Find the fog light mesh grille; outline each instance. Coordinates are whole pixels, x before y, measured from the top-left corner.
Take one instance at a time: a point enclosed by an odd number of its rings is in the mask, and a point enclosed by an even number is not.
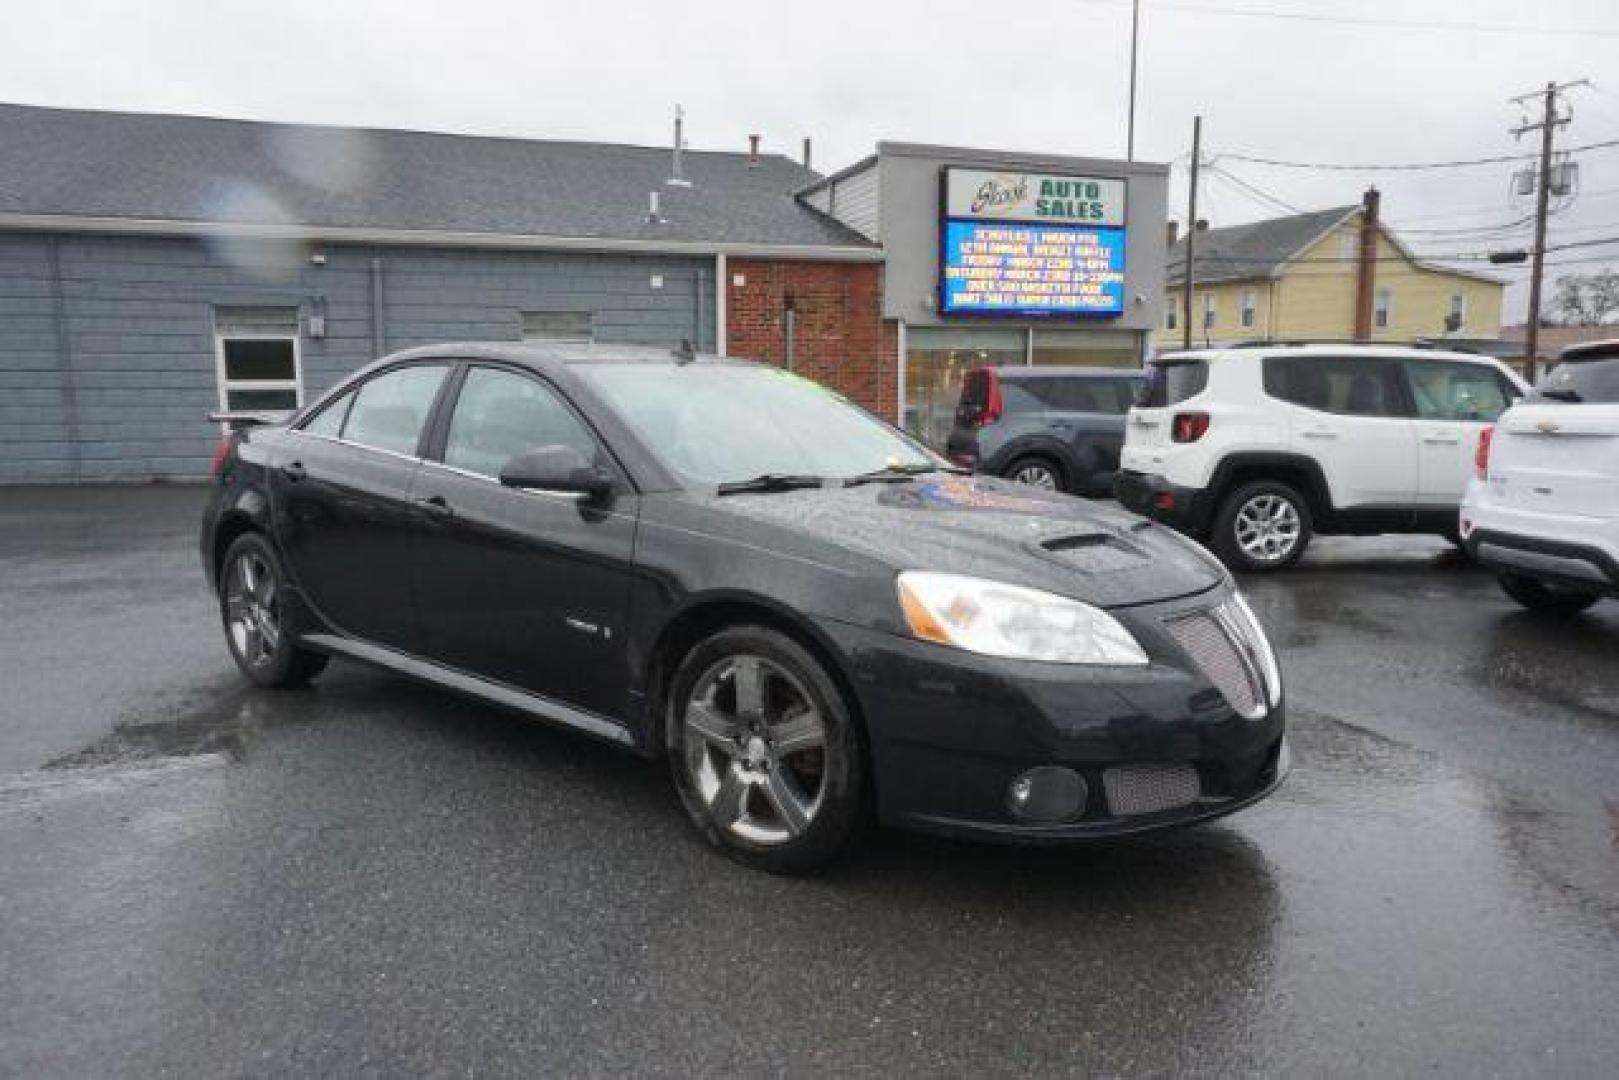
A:
[[[1201,793],[1200,778],[1194,766],[1187,764],[1143,764],[1112,767],[1103,772],[1103,784],[1110,812],[1116,816],[1129,816],[1156,813],[1188,805],[1197,801]]]
[[[1168,620],[1165,625],[1176,641],[1232,707],[1247,718],[1264,712],[1264,691],[1254,667],[1248,661],[1241,645],[1234,638],[1229,621],[1220,619],[1215,612],[1201,611]]]

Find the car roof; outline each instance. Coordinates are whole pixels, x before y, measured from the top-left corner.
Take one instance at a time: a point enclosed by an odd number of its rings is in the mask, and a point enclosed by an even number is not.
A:
[[[538,369],[596,363],[636,363],[652,365],[664,364],[709,363],[747,365],[753,362],[734,358],[723,358],[711,353],[686,352],[664,347],[621,344],[494,342],[454,342],[417,347],[394,353],[385,358],[388,362],[435,359],[494,360],[521,364]]]
[[[1245,359],[1285,355],[1342,358],[1386,359],[1431,358],[1497,367],[1502,365],[1496,359],[1483,354],[1408,345],[1382,345],[1351,343],[1317,343],[1311,342],[1244,345],[1164,352],[1155,357],[1154,361],[1192,360],[1230,362]]]
[[[1585,342],[1566,347],[1561,351],[1559,359],[1563,361],[1587,361],[1619,358],[1619,339],[1608,339],[1608,340]]]
[[[1093,377],[1118,377],[1122,376],[1139,377],[1144,374],[1143,368],[1106,368],[1090,366],[1060,365],[1004,365],[992,367],[1003,378],[1015,379],[1056,375],[1086,378]]]

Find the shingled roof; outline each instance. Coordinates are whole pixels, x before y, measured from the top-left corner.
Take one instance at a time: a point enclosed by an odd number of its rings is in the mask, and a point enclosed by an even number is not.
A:
[[[671,186],[669,148],[254,122],[184,116],[72,110],[0,104],[0,220],[42,217],[217,225],[222,223],[326,229],[485,234],[491,237],[562,237],[685,247],[772,246],[875,249],[869,241],[797,200],[793,193],[818,179],[818,174],[781,155],[762,155],[755,165],[742,153],[686,151],[683,171],[692,186]],[[662,222],[647,220],[650,191],[660,194]]]
[[[1359,205],[1350,205],[1218,229],[1207,229],[1197,234],[1193,271],[1194,281],[1200,284],[1274,277],[1287,262],[1358,210]],[[1184,281],[1187,242],[1183,236],[1170,248],[1165,280],[1173,287]]]

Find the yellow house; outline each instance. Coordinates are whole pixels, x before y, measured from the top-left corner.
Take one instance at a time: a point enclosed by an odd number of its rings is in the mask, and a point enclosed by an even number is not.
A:
[[[1364,207],[1358,204],[1227,228],[1198,230],[1195,251],[1192,321],[1194,346],[1253,340],[1353,340],[1355,335],[1360,239]],[[1392,233],[1380,226],[1372,269],[1370,341],[1391,343],[1444,338],[1494,339],[1500,336],[1504,283],[1491,277],[1418,261]],[[1163,325],[1152,336],[1157,351],[1182,347],[1182,285],[1187,241],[1183,238],[1171,244],[1166,275],[1167,301]]]

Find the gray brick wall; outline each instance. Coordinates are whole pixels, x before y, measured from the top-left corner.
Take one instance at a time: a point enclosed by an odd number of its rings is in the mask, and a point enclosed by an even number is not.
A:
[[[326,336],[300,339],[305,397],[309,399],[377,355],[373,344],[371,260],[382,260],[386,349],[453,340],[517,340],[524,310],[589,310],[598,341],[671,345],[686,337],[708,347],[713,341],[713,265],[706,260],[614,255],[324,246],[326,265],[312,266],[305,251],[284,245],[205,242],[181,239],[0,233],[0,482],[199,477],[204,475],[218,436],[202,417],[219,404],[212,322],[215,306],[296,306],[304,316],[324,306]],[[652,275],[662,276],[663,288],[651,288]],[[52,272],[51,244],[55,244],[57,273]]]

